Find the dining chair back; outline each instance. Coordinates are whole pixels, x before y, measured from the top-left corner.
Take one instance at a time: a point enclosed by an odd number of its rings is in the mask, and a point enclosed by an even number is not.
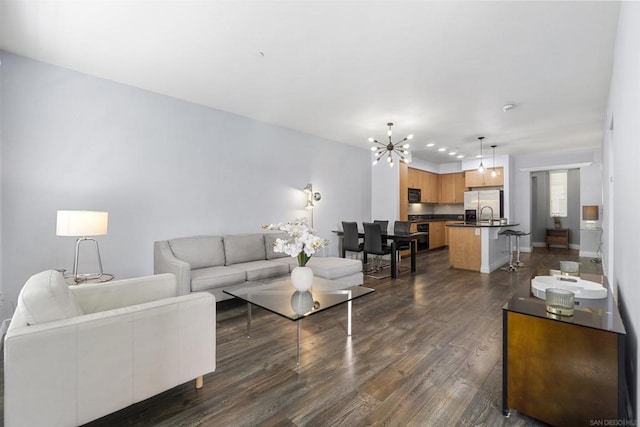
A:
[[[342,251],[341,257],[345,258],[347,251],[359,253],[364,251],[364,244],[360,241],[357,222],[352,222],[342,221],[343,234]]]
[[[383,244],[382,231],[382,227],[380,223],[368,223],[363,223],[365,239],[364,240],[364,255],[365,263],[368,254],[376,255],[373,264],[373,272],[382,269],[380,256],[391,254],[391,249],[387,244]]]
[[[382,226],[378,223],[368,223],[363,223],[365,237],[364,240],[364,252],[377,255],[385,255],[390,253],[390,247],[382,244]]]

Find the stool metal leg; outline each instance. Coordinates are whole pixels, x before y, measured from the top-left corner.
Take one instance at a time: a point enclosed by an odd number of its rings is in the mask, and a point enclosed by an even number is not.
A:
[[[508,237],[509,251],[509,263],[507,267],[503,267],[502,270],[507,271],[517,271],[517,268],[514,266],[513,261],[513,250],[511,238],[512,237],[511,233],[506,236]]]
[[[520,259],[520,247],[519,240],[521,236],[520,235],[516,235],[516,250],[517,256],[515,264],[518,267],[524,267],[525,265]]]

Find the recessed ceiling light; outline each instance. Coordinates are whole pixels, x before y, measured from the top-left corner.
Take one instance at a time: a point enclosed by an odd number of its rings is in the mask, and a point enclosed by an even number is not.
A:
[[[439,152],[443,152],[446,151],[446,148],[442,147],[438,149]]]
[[[459,160],[460,159],[464,158],[464,155],[458,155],[456,156]]]
[[[458,154],[454,151],[448,153],[450,154],[448,155],[452,156]]]
[[[432,143],[428,143],[427,145],[426,143],[426,147],[432,147],[436,144]]]
[[[504,105],[503,104],[502,110],[503,108],[503,112],[507,112],[515,108],[516,106],[515,104],[509,103]]]

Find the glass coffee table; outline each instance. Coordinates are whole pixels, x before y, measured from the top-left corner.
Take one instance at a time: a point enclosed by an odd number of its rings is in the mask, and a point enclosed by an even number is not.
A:
[[[291,283],[290,277],[260,282],[250,286],[240,285],[224,289],[225,293],[247,302],[247,336],[250,337],[251,331],[251,314],[252,304],[297,323],[297,349],[296,364],[300,363],[300,350],[301,328],[302,319],[347,302],[347,335],[351,337],[351,321],[352,301],[365,295],[372,293],[374,289],[358,286],[350,286],[336,281],[315,277],[312,287],[309,291],[297,291]]]

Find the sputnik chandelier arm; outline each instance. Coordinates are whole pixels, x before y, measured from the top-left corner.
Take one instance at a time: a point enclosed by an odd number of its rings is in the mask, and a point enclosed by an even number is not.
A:
[[[409,144],[404,142],[413,139],[413,134],[408,135],[401,140],[394,143],[392,141],[392,129],[393,123],[390,122],[386,125],[390,128],[387,132],[388,139],[388,143],[383,143],[371,137],[369,139],[369,143],[378,144],[371,147],[371,151],[375,153],[376,158],[373,162],[374,166],[382,159],[386,153],[387,157],[387,161],[390,167],[393,167],[393,159],[392,154],[395,153],[404,163],[410,163],[406,156],[410,153],[406,150],[409,148]]]

